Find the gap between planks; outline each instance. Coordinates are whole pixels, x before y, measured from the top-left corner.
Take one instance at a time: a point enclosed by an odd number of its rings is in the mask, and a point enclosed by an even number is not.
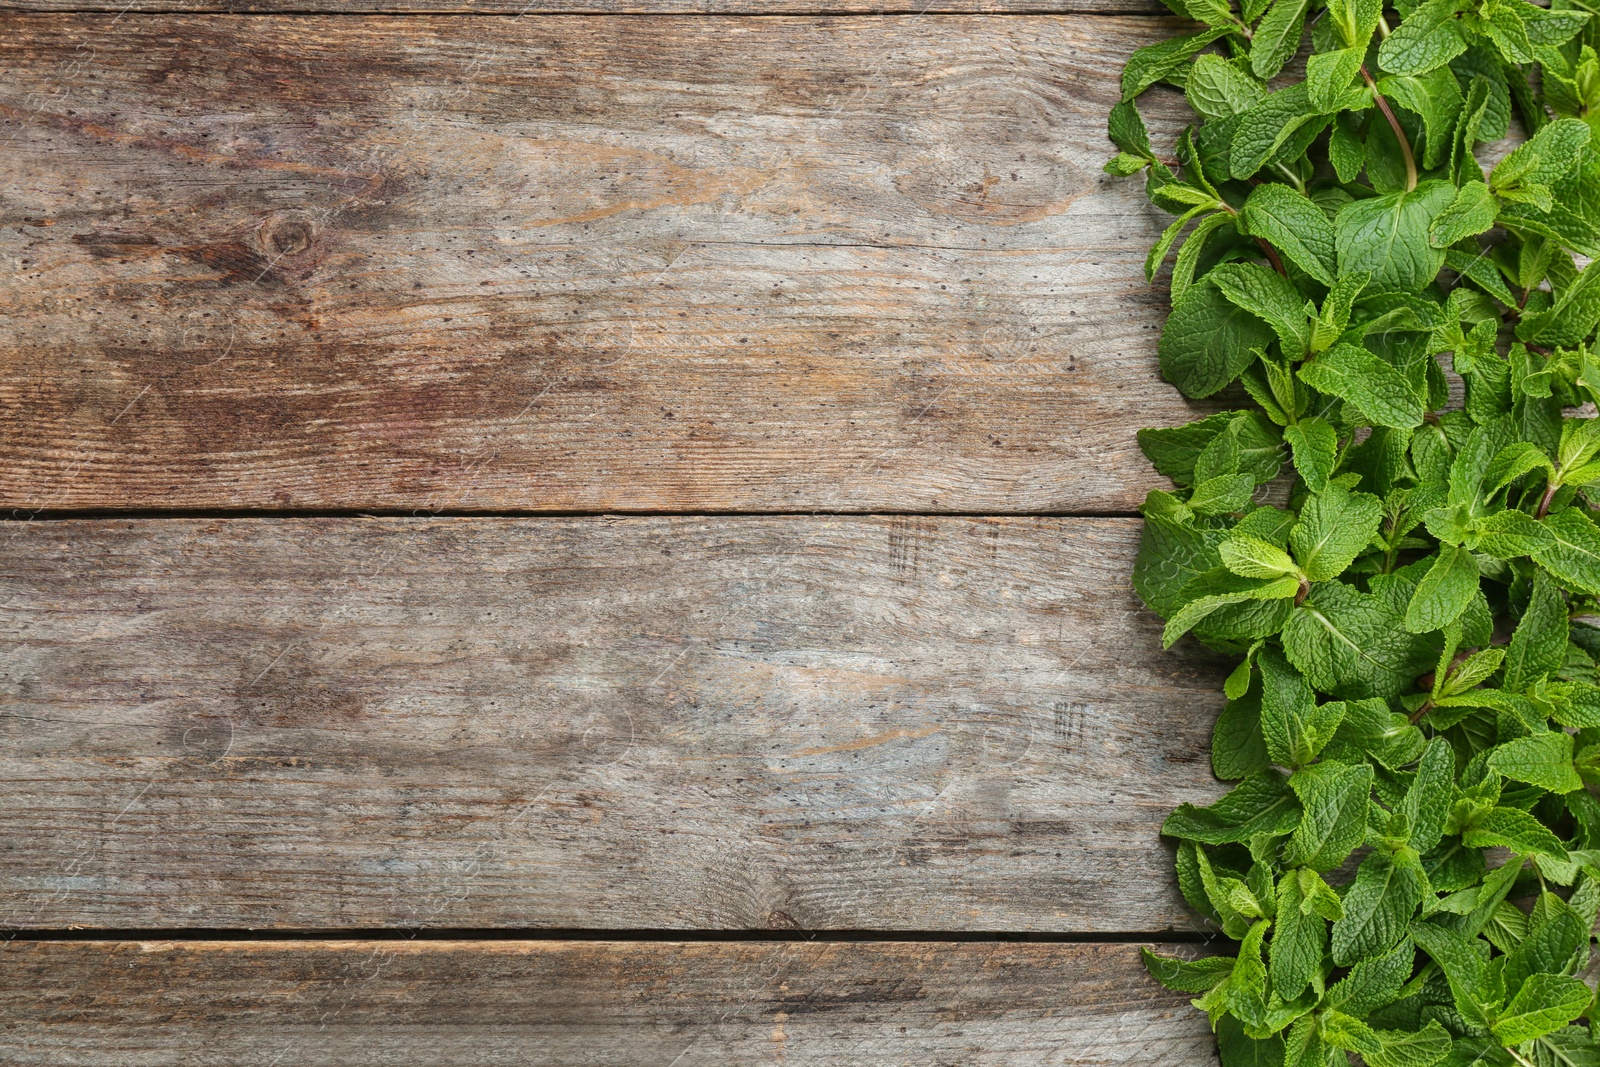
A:
[[[55,7],[48,4],[0,4],[0,15],[107,15],[116,18],[168,15],[212,14],[242,17],[417,17],[451,15],[514,20],[560,17],[632,18],[689,17],[760,19],[813,18],[842,19],[896,19],[958,15],[978,15],[1002,18],[1063,16],[1147,17],[1172,18],[1172,11],[1153,0],[1149,5],[1121,7],[1111,6],[1018,7],[993,10],[962,6],[868,10],[804,8],[789,10],[744,11],[732,9],[663,8],[658,10],[610,11],[596,8],[564,7],[541,10],[489,9],[474,6],[467,0],[459,6],[396,6],[365,9],[299,8],[272,8],[234,9],[222,4],[208,6],[177,0],[173,2],[144,4],[113,2],[101,7],[87,6]]]
[[[508,509],[482,510],[459,509],[429,510],[408,509],[237,509],[73,509],[31,511],[13,508],[10,514],[0,514],[0,524],[27,522],[234,519],[403,519],[420,521],[461,518],[549,519],[682,518],[785,518],[789,517],[886,519],[907,518],[969,518],[973,519],[1044,518],[1096,520],[1107,519],[1143,519],[1140,511],[1051,511],[1045,510],[1010,512],[972,511],[808,510],[746,512],[721,510],[618,509],[608,510],[539,511]]]
[[[1212,932],[1177,930],[1094,932],[841,930],[737,930],[717,929],[691,930],[660,929],[528,928],[241,929],[180,928],[153,927],[140,929],[78,928],[47,930],[10,930],[0,933],[0,942],[251,941],[276,942],[311,941],[350,941],[373,942],[402,941],[625,941],[629,942],[867,944],[887,943],[972,944],[1148,944],[1154,942],[1209,944],[1218,936]]]

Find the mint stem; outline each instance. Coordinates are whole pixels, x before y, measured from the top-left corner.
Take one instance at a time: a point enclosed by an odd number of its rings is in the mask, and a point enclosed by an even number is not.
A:
[[[1402,151],[1407,173],[1407,192],[1414,191],[1418,182],[1418,173],[1414,155],[1408,138],[1385,97],[1378,89],[1364,64],[1361,68],[1361,74],[1374,96],[1374,101],[1387,120],[1397,138]]]
[[[1258,236],[1254,238],[1265,254],[1274,269],[1282,276],[1287,278],[1287,272],[1278,254],[1266,240]],[[1224,211],[1237,219],[1238,211],[1225,201],[1219,201],[1218,206]]]
[[[1282,276],[1287,277],[1287,272],[1279,256],[1270,244],[1263,238],[1257,237],[1255,239],[1264,252],[1274,269]]]
[[[1551,480],[1546,489],[1535,512],[1535,519],[1543,519],[1547,514],[1554,496],[1561,486],[1557,481]]]

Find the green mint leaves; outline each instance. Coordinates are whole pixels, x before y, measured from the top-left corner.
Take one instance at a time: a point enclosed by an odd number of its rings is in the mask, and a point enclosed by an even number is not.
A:
[[[1600,899],[1600,639],[1600,352],[1600,135],[1600,21],[1591,0],[1407,0],[1391,8],[1372,0],[1166,0],[1193,28],[1131,56],[1109,124],[1112,175],[1144,174],[1150,201],[1173,217],[1145,264],[1151,281],[1167,269],[1172,306],[1158,349],[1163,377],[1213,412],[1184,426],[1141,429],[1138,443],[1172,488],[1149,494],[1133,587],[1165,623],[1164,644],[1194,640],[1236,658],[1212,741],[1212,770],[1233,787],[1213,805],[1178,807],[1161,828],[1177,845],[1177,883],[1194,910],[1238,944],[1237,953],[1184,962],[1145,953],[1150,974],[1209,1014],[1224,1067],[1600,1067],[1600,1006],[1586,981]],[[1184,130],[1146,127],[1139,97],[1180,90],[1196,120]],[[1282,77],[1309,42],[1303,80]],[[1516,129],[1508,152],[1486,149]]]

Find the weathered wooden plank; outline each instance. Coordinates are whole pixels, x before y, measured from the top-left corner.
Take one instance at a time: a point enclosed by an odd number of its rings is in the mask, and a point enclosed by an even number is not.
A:
[[[1159,622],[1141,609],[1126,584],[1139,524],[1122,519],[795,518],[142,520],[11,523],[0,535],[0,926],[353,928],[370,926],[1145,931],[1191,926],[1157,828],[1172,806],[1220,794],[1209,772],[1209,731],[1220,701],[1221,664],[1199,651],[1159,651]]]
[[[1204,1016],[1145,976],[1133,945],[873,943],[425,942],[21,942],[0,945],[0,1048],[8,1065],[74,1064],[337,1065],[524,1065],[586,1067],[788,1064],[816,1067],[1108,1065],[1200,1067],[1217,1062]]]
[[[1195,414],[1157,375],[1155,349],[1164,297],[1142,280],[1141,261],[1165,217],[1144,203],[1139,182],[1105,177],[1104,120],[1127,54],[1171,31],[1167,20],[1087,17],[719,18],[11,17],[0,35],[0,255],[16,268],[0,274],[0,506],[30,508],[196,507],[615,510],[1129,511],[1158,480],[1136,449],[1134,429]],[[1157,140],[1172,135],[1177,107],[1151,106]]]
[[[514,15],[519,17],[570,14],[901,15],[927,16],[953,13],[1170,14],[1170,9],[1156,0],[863,0],[122,0],[0,0],[0,11],[69,12],[91,11],[193,13],[197,12],[262,13],[275,12],[361,14],[470,13]]]

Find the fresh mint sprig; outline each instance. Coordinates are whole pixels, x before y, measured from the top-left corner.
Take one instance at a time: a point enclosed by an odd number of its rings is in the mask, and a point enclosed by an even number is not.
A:
[[[1600,1067],[1600,1005],[1585,981],[1600,900],[1600,642],[1600,355],[1594,350],[1600,300],[1600,166],[1600,22],[1581,0],[1430,0],[1386,6],[1374,0],[1166,0],[1197,28],[1134,53],[1110,118],[1111,174],[1144,174],[1149,200],[1174,216],[1145,264],[1152,281],[1170,260],[1171,312],[1158,347],[1162,374],[1189,398],[1213,398],[1219,410],[1186,426],[1141,430],[1139,444],[1174,489],[1149,493],[1134,589],[1165,622],[1164,643],[1190,638],[1239,658],[1213,738],[1213,771],[1234,787],[1212,806],[1182,805],[1165,821],[1186,900],[1238,946],[1235,954],[1184,961],[1146,954],[1151,974],[1210,1015],[1224,1067],[1326,1067],[1356,1058],[1372,1067]],[[1177,89],[1197,116],[1172,145],[1154,149],[1136,99]],[[1519,126],[1524,138],[1489,169],[1479,159]],[[1310,36],[1303,78],[1282,76]]]

